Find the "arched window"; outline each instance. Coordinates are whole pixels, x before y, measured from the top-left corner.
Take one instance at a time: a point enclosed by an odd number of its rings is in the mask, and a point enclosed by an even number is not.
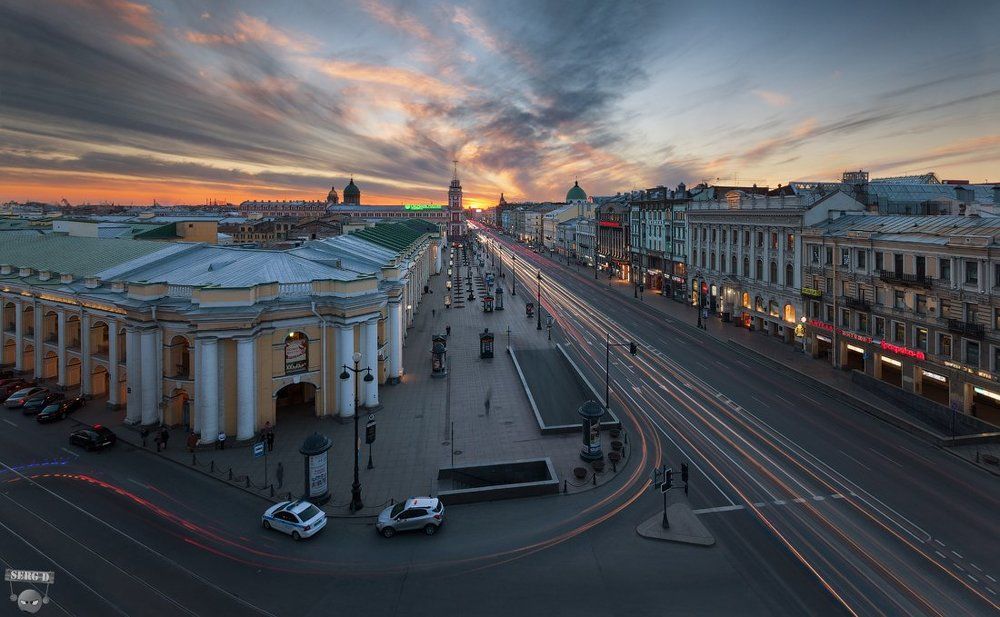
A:
[[[755,310],[762,313],[765,311],[765,307],[763,298],[758,295],[755,299]]]
[[[750,262],[748,257],[744,257],[743,262],[743,271],[742,276],[749,278],[750,274]]]
[[[731,266],[730,273],[735,274],[737,271],[737,258],[734,254],[732,257],[731,255]]]
[[[779,316],[779,307],[778,303],[773,300],[770,300],[768,308],[768,312],[770,316],[777,317]]]
[[[742,307],[749,309],[751,308],[751,302],[750,298],[749,293],[745,292],[742,295],[741,303]]]
[[[290,332],[286,337],[284,343],[285,374],[288,374],[307,371],[309,366],[308,355],[309,340],[307,335],[301,332]]]
[[[763,262],[761,258],[756,261],[756,267],[755,278],[758,280],[762,280],[763,276]]]
[[[769,282],[777,283],[777,279],[778,269],[776,261],[771,261],[769,267]]]
[[[716,256],[714,252],[713,251],[710,255],[710,269],[715,271],[716,267]]]
[[[785,322],[791,323],[795,323],[796,319],[796,313],[794,307],[790,304],[785,304],[783,311],[783,318]]]

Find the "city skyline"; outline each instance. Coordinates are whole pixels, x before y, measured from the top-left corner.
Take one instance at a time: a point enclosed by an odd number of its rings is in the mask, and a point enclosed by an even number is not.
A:
[[[984,2],[950,5],[947,23],[962,23],[961,35],[928,18],[935,6],[927,2],[804,8],[784,1],[752,6],[727,1],[708,7],[687,3],[598,4],[571,12],[560,2],[526,3],[517,10],[480,3],[409,5],[381,0],[332,6],[308,1],[278,10],[264,2],[197,4],[106,0],[14,2],[0,8],[0,28],[9,44],[0,68],[5,87],[0,93],[0,200],[186,203],[256,199],[318,199],[353,175],[367,203],[444,202],[453,158],[457,158],[467,206],[488,206],[504,191],[509,200],[561,200],[576,177],[591,195],[656,185],[706,181],[770,184],[802,179],[836,179],[843,170],[863,168],[878,176],[935,171],[941,177],[993,182],[1000,157],[1000,47],[990,35],[1000,8]]]

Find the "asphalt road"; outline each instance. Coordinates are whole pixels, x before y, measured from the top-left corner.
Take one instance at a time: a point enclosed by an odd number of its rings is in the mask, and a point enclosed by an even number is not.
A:
[[[1000,566],[996,520],[1000,498],[997,478],[816,391],[717,342],[689,324],[671,318],[608,287],[607,278],[594,279],[592,270],[576,270],[489,233],[504,245],[506,270],[517,263],[519,282],[534,294],[538,270],[543,273],[542,302],[595,379],[604,378],[604,333],[610,332],[613,340],[638,342],[642,352],[633,358],[621,346],[611,349],[614,397],[625,415],[650,421],[678,453],[670,458],[675,469],[682,457],[696,464],[698,476],[712,485],[714,505],[702,517],[714,532],[729,517],[750,517],[769,533],[755,536],[762,544],[782,546],[811,576],[813,585],[825,590],[843,610],[857,614],[997,614]]]

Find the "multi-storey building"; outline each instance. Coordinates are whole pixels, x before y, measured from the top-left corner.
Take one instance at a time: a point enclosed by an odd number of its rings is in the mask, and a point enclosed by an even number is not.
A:
[[[597,268],[597,245],[596,222],[595,218],[579,218],[575,227],[576,249],[578,258],[590,267]]]
[[[855,369],[958,410],[1000,425],[1000,241],[1000,217],[940,216],[846,216],[802,230],[804,274],[802,292],[808,306],[806,330],[813,356],[826,358],[840,368]]]
[[[607,271],[609,277],[616,276],[623,280],[631,280],[631,261],[630,206],[625,199],[618,200],[606,200],[595,209],[598,267]]]
[[[678,251],[681,257],[679,261],[674,260],[675,236],[674,209],[683,207],[687,200],[686,191],[683,184],[675,191],[661,186],[636,192],[630,196],[630,246],[632,257],[633,282],[641,282],[647,288],[669,296],[673,294],[673,287],[683,285],[684,251]]]
[[[824,194],[817,192],[800,195],[770,197],[732,189],[721,198],[687,203],[685,214],[688,225],[688,273],[690,277],[690,302],[726,319],[735,317],[738,324],[762,330],[791,342],[803,331],[795,326],[803,312],[802,304],[800,262],[802,229],[846,212],[863,212],[863,205],[841,191]]]

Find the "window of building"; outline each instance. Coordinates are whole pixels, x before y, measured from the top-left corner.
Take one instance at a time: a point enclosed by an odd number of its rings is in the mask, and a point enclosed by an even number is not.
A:
[[[830,304],[825,304],[825,320],[829,323],[834,323],[834,317],[833,306]]]
[[[842,327],[849,328],[851,327],[851,311],[848,309],[841,309],[840,324]]]
[[[840,265],[845,268],[850,268],[850,250],[843,247],[840,251]]]
[[[877,337],[885,337],[885,319],[876,315],[873,319],[875,333],[873,334]]]
[[[762,280],[763,276],[763,262],[760,258],[756,262],[756,267],[755,278],[758,280]]]
[[[948,258],[938,258],[939,278],[942,280],[950,282],[951,278],[951,260]]]
[[[777,232],[772,232],[770,235],[770,245],[772,249],[777,249],[778,247],[778,236]]]
[[[927,346],[928,332],[926,328],[920,327],[916,327],[915,332],[915,341],[914,343],[917,348],[927,351]]]
[[[750,274],[749,269],[750,271],[750,262],[748,257],[744,257],[743,262],[743,271],[742,276],[749,278]]]
[[[858,331],[867,334],[869,331],[869,314],[865,313],[858,312]]]
[[[994,280],[993,287],[1000,287],[1000,264],[994,264]]]
[[[867,266],[866,261],[867,253],[863,250],[858,250],[856,255],[857,265],[858,270],[865,270]]]
[[[727,243],[728,234],[728,230],[724,229],[722,231],[722,241],[723,243]]]
[[[776,261],[771,261],[769,265],[769,281],[773,283],[777,283],[777,279],[778,269]]]
[[[874,256],[875,254],[875,270],[884,270],[884,256],[883,252],[879,251],[875,251]]]
[[[786,243],[785,247],[787,250],[791,250],[794,246],[794,234],[787,234],[786,237]]]
[[[831,278],[826,278],[825,285],[825,289],[826,293],[832,294],[834,290],[833,289],[833,279]]]
[[[951,314],[951,304],[950,300],[944,299],[940,299],[939,303],[940,309],[940,318],[945,319],[950,318]]]
[[[927,311],[927,299],[926,295],[922,294],[916,294],[915,299],[915,310],[918,315],[925,315]]]
[[[978,263],[971,260],[965,260],[965,275],[964,282],[968,285],[978,285]]]
[[[785,273],[785,279],[784,284],[789,286],[793,285],[794,277],[794,268],[792,264],[786,264]]]
[[[894,321],[892,322],[893,328],[893,340],[901,344],[905,344],[905,326],[902,322]]]
[[[945,334],[938,334],[938,351],[939,355],[949,358],[952,358],[952,336]]]
[[[833,261],[833,251],[832,247],[825,247],[825,265],[832,265]]]
[[[893,253],[894,271],[896,274],[900,274],[904,272],[903,261],[903,255],[899,253]]]
[[[757,231],[757,245],[758,247],[762,247],[764,243],[764,233],[759,231],[758,233]]]
[[[819,245],[810,245],[811,253],[811,262],[815,264],[819,263]]]
[[[993,308],[994,318],[994,330],[1000,330],[1000,308]]]
[[[876,305],[882,306],[886,306],[886,292],[885,288],[881,287],[875,287],[875,301]]]
[[[716,242],[717,231],[714,227],[711,231],[711,240],[713,243]]]
[[[850,289],[850,281],[841,281],[841,296],[846,297],[851,296]]]
[[[917,277],[922,277],[926,275],[926,258],[923,256],[917,255],[919,256],[915,256],[915,269]]]
[[[737,258],[734,254],[731,257],[731,264],[730,273],[735,274],[736,274],[737,270]]]
[[[710,269],[715,271],[716,267],[716,255],[713,251],[709,256],[710,262]]]
[[[980,366],[980,345],[978,341],[971,341],[967,340],[964,341],[965,349],[965,363],[972,367],[977,368]]]
[[[964,303],[963,312],[963,317],[964,321],[971,323],[977,322],[978,316],[978,305],[974,303]]]
[[[894,290],[893,294],[894,298],[894,308],[899,309],[905,309],[905,295],[903,291],[899,290]]]

